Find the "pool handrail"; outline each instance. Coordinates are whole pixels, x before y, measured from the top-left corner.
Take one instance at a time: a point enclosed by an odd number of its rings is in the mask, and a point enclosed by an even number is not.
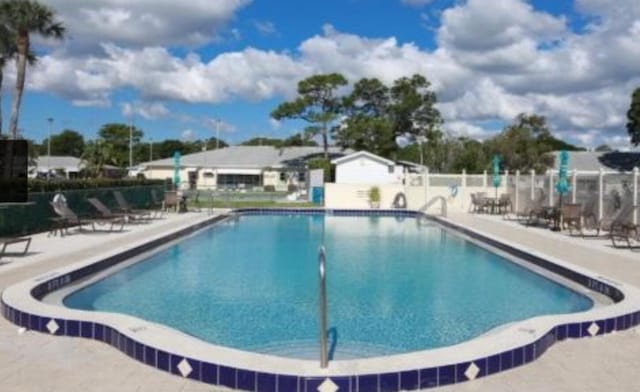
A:
[[[319,310],[320,332],[320,364],[321,368],[327,368],[328,364],[327,332],[327,308],[326,285],[326,259],[324,246],[320,246],[318,253],[319,271]]]

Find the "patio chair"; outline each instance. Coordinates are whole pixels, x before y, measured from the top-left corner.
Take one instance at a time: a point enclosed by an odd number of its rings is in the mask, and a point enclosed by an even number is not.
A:
[[[175,209],[177,212],[179,201],[179,197],[178,199],[177,191],[165,191],[164,195],[163,208],[166,212],[170,209]]]
[[[156,211],[158,217],[162,216],[164,212],[164,202],[162,198],[159,198],[155,189],[151,189],[151,204],[150,208],[152,211]]]
[[[139,220],[148,220],[152,219],[152,210],[134,209],[126,200],[120,191],[114,191],[113,193],[116,201],[118,205],[117,211],[129,215],[131,218]]]
[[[31,237],[0,237],[0,244],[2,244],[2,248],[0,251],[0,260],[7,253],[6,250],[7,246],[13,244],[24,242],[26,242],[25,246],[21,255],[25,255],[28,251],[31,241]]]
[[[573,235],[573,231],[577,230],[578,233],[582,234],[582,205],[578,203],[565,203],[562,207],[560,213],[561,221],[563,227],[568,229],[570,235]]]
[[[480,193],[471,193],[471,197],[470,212],[474,213],[478,213],[485,212],[487,207],[486,199],[480,196]]]
[[[497,201],[497,208],[499,213],[504,214],[506,215],[508,212],[512,210],[511,194],[501,194],[498,200]]]
[[[523,220],[528,221],[532,213],[541,209],[546,199],[546,194],[543,189],[538,189],[538,195],[532,200],[526,199],[521,202],[518,209],[515,213],[516,217],[516,220]]]

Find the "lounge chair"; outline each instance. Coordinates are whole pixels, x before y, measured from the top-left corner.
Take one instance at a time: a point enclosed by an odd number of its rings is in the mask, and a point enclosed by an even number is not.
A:
[[[91,225],[93,231],[96,231],[95,223],[104,224],[111,223],[110,231],[113,231],[114,225],[120,222],[113,218],[91,217],[81,217],[79,216],[65,204],[55,203],[51,202],[52,207],[58,216],[58,218],[54,218],[55,225],[49,234],[55,235],[59,230],[61,236],[68,234],[68,230],[72,227],[78,227],[80,231],[84,225]],[[120,231],[124,223],[122,219],[122,225]]]
[[[88,198],[87,200],[95,209],[98,213],[101,218],[106,219],[111,219],[118,222],[122,221],[122,224],[126,223],[129,216],[125,213],[116,213],[112,211],[97,198]]]
[[[633,215],[636,208],[633,204],[633,199],[631,194],[626,194],[621,202],[620,207],[612,215],[603,217],[602,219],[598,220],[594,228],[596,231],[595,237],[599,237],[600,233],[604,231],[611,233],[616,232],[619,234],[624,232],[628,232],[636,229],[635,225],[632,222]]]
[[[118,205],[118,212],[124,213],[130,216],[131,218],[139,220],[148,220],[152,219],[152,210],[135,209],[128,203],[120,191],[114,191],[113,193],[116,201]]]
[[[2,244],[2,247],[0,251],[0,260],[6,253],[6,249],[8,245],[24,242],[26,242],[25,246],[22,253],[23,255],[27,253],[31,242],[31,237],[0,237],[0,244]]]

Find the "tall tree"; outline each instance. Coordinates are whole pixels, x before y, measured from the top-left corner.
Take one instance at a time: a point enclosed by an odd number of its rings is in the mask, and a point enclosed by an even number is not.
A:
[[[116,159],[113,146],[99,137],[97,140],[92,140],[86,143],[82,156],[82,158],[86,163],[89,175],[95,177],[102,177],[104,166],[108,164],[117,165],[118,163]]]
[[[511,125],[507,126],[500,134],[486,142],[487,155],[493,156],[495,153],[501,156],[503,168],[513,171],[517,170],[526,171],[533,169],[539,172],[543,171],[550,167],[553,163],[553,157],[548,153],[553,151],[553,147],[544,142],[552,135],[546,123],[545,117],[537,115],[520,114]]]
[[[315,75],[303,80],[298,83],[298,96],[294,101],[281,103],[271,114],[272,118],[279,120],[286,118],[304,120],[312,125],[310,129],[318,133],[322,136],[325,160],[329,157],[328,153],[329,133],[340,112],[341,105],[341,101],[337,95],[337,90],[348,83],[343,75],[336,73]]]
[[[631,142],[634,146],[638,146],[640,143],[640,87],[636,88],[632,94],[630,107],[627,113],[628,122],[626,126],[629,134],[631,138]]]
[[[443,122],[440,112],[435,106],[437,99],[435,92],[429,90],[431,83],[422,75],[416,74],[411,77],[403,77],[395,81],[390,90],[391,102],[390,111],[393,123],[393,129],[394,137],[402,136],[407,137],[410,141],[419,142],[422,162],[424,160],[422,147],[424,141],[434,141],[441,136],[440,126]]]
[[[134,127],[130,129],[130,125],[119,123],[110,123],[102,126],[98,133],[99,137],[103,143],[109,145],[112,150],[109,158],[112,158],[109,163],[114,164],[123,168],[129,165],[129,147],[130,131],[131,131],[133,147],[135,147],[141,140],[144,134],[141,130],[134,126]]]
[[[51,155],[81,157],[84,149],[85,144],[84,137],[76,131],[68,129],[64,129],[61,133],[51,136]],[[48,140],[46,137],[42,142],[40,152],[43,156],[47,154],[47,146]]]
[[[16,82],[13,98],[9,128],[10,137],[17,138],[18,119],[24,87],[26,74],[26,67],[31,44],[30,39],[31,33],[36,33],[44,38],[62,39],[64,37],[65,29],[61,22],[55,20],[55,13],[53,9],[34,0],[8,0],[0,3],[0,13],[3,17],[3,22],[8,29],[15,34],[17,55],[16,62],[17,69]]]
[[[2,104],[2,95],[3,76],[4,68],[9,60],[15,56],[16,51],[15,44],[15,40],[12,36],[11,32],[5,25],[0,23],[0,136],[2,135],[3,131]]]
[[[344,148],[351,148],[357,150],[366,150],[382,156],[389,157],[396,147],[392,121],[389,115],[389,88],[377,79],[368,79],[364,78],[355,84],[352,93],[343,100],[344,113],[346,117],[342,124],[336,129],[335,136],[337,144]]]

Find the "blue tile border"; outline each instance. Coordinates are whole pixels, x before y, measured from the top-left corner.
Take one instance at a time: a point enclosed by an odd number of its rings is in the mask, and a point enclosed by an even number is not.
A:
[[[1,314],[8,321],[31,330],[49,334],[48,325],[53,319],[59,328],[52,334],[60,336],[82,337],[107,343],[131,358],[160,370],[181,376],[178,366],[185,359],[192,371],[185,377],[213,385],[220,385],[249,391],[270,392],[305,392],[316,391],[318,386],[326,380],[326,376],[300,376],[288,374],[270,374],[205,362],[175,353],[170,353],[145,345],[106,325],[89,321],[52,318],[24,312],[9,305],[2,299],[0,303]],[[472,363],[479,369],[475,378],[480,378],[526,364],[538,358],[557,341],[591,336],[589,329],[594,322],[598,327],[597,336],[630,328],[640,324],[640,311],[618,317],[561,324],[554,327],[537,340],[525,346],[471,361],[428,368],[408,369],[398,372],[328,377],[339,387],[339,391],[364,392],[392,392],[448,385],[467,381],[466,371]],[[228,217],[222,216],[204,222],[74,271],[40,283],[30,291],[36,299],[97,271],[108,268],[133,256]],[[620,290],[604,282],[593,279],[538,257],[437,218],[428,217],[436,222],[496,247],[534,264],[550,270],[609,297],[615,302],[621,301],[625,296]],[[242,209],[235,212],[240,215],[329,214],[337,216],[386,216],[417,217],[419,213],[408,210],[334,210],[312,209]]]

